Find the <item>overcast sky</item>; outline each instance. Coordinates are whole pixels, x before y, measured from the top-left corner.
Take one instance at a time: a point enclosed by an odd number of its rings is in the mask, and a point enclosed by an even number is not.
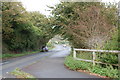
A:
[[[47,11],[46,10],[50,9],[47,7],[47,5],[52,6],[53,6],[60,3],[60,1],[58,0],[20,0],[25,8],[26,8],[27,11],[39,11],[43,14],[47,15],[51,14]],[[103,2],[115,2],[113,1],[117,2],[120,1],[120,0],[103,0]]]

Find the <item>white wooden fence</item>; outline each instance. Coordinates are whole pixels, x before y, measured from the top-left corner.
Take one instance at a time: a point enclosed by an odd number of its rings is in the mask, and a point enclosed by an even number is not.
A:
[[[73,55],[74,59],[88,62],[92,62],[94,67],[95,63],[106,64],[108,64],[116,66],[120,66],[120,64],[115,64],[106,63],[95,61],[96,57],[96,53],[94,52],[101,52],[114,53],[118,54],[119,59],[118,57],[119,60],[117,61],[120,63],[119,61],[120,61],[120,51],[114,50],[101,50],[87,49],[78,49],[74,48],[73,51]],[[78,58],[77,59],[76,52],[77,51],[81,51],[92,52],[93,56],[93,59],[91,60],[84,59]]]

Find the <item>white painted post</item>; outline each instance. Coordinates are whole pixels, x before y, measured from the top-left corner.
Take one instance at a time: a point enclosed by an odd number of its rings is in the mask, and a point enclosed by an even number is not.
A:
[[[73,57],[76,58],[76,52],[77,51],[73,50]]]
[[[95,59],[96,55],[94,51],[93,53],[93,66],[95,66]]]

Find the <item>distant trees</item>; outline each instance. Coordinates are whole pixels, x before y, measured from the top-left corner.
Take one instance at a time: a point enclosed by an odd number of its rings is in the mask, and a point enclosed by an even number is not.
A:
[[[104,43],[105,42],[109,39],[111,35],[110,32],[114,32],[114,28],[116,28],[117,17],[116,13],[117,9],[115,5],[112,4],[106,5],[100,2],[71,2],[73,3],[67,2],[63,2],[60,4],[56,5],[56,8],[53,8],[52,14],[53,14],[59,26],[62,26],[58,28],[62,29],[61,30],[61,34],[71,42],[74,47],[83,48],[99,48],[103,47]]]
[[[2,32],[3,40],[2,38],[3,44],[3,53],[10,52],[18,52],[16,53],[30,50],[36,50],[40,48],[41,48],[41,46],[46,44],[53,35],[52,34],[52,30],[50,20],[43,15],[38,12],[27,12],[24,7],[23,7],[21,3],[17,2],[3,2],[2,9],[2,24],[3,22],[2,28]]]

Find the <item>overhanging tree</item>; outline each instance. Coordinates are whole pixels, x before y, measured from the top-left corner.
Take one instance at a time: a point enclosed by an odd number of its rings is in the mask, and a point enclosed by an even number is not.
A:
[[[117,9],[115,5],[110,5],[108,6],[100,2],[74,2],[72,3],[68,2],[64,2],[57,5],[56,4],[56,8],[54,8],[52,12],[59,26],[60,24],[61,28],[61,34],[71,42],[74,47],[83,48],[95,48],[99,47],[101,48],[103,46],[104,42],[110,38],[110,33],[112,30],[113,32],[116,25],[116,21],[117,17],[116,12]]]

